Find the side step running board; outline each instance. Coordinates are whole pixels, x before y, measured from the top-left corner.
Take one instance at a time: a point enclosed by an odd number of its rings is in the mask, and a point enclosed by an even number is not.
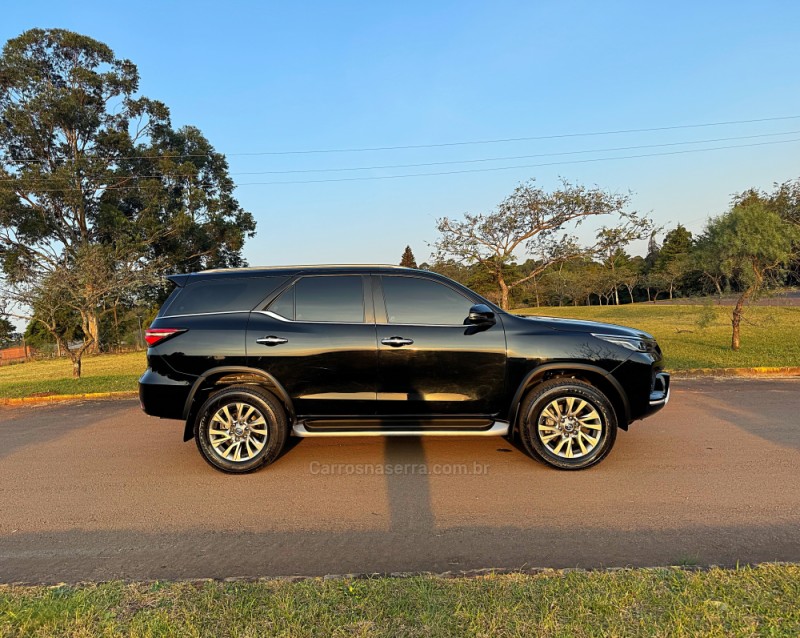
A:
[[[304,422],[296,422],[291,430],[294,436],[306,438],[311,437],[362,437],[367,436],[376,437],[399,436],[504,436],[508,434],[509,428],[509,423],[504,421],[494,421],[489,428],[479,430],[471,429],[426,429],[414,430],[409,428],[399,429],[373,429],[367,430],[363,429],[345,430],[340,429],[328,431],[320,429],[308,430]]]

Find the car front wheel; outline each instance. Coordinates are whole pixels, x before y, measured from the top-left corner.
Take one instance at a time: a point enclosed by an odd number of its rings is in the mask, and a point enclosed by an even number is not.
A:
[[[200,408],[195,427],[195,440],[200,453],[209,464],[221,471],[231,473],[244,473],[251,472],[274,461],[283,449],[287,436],[287,420],[285,410],[274,395],[255,386],[232,386],[211,395]]]
[[[529,454],[558,469],[571,470],[585,469],[601,461],[611,450],[616,439],[617,423],[613,407],[605,395],[595,387],[585,382],[570,378],[550,380],[537,386],[526,395],[520,409],[520,436]]]

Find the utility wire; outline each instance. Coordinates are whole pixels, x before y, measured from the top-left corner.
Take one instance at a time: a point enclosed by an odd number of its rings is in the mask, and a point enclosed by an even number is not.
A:
[[[262,156],[351,153],[436,148],[473,145],[482,145],[526,141],[536,141],[582,137],[587,137],[675,130],[782,121],[800,119],[800,115],[785,116],[676,125],[654,127],[585,132],[480,140],[422,144],[369,147],[268,151],[225,153],[226,157],[241,156]],[[93,159],[107,159],[111,161],[146,159],[195,158],[207,157],[212,153],[166,154],[150,156],[93,156]],[[14,163],[45,163],[50,159],[30,159],[14,160]]]
[[[675,142],[604,148],[544,153],[527,155],[496,157],[421,163],[380,165],[353,167],[256,171],[250,172],[232,172],[228,175],[271,175],[344,172],[437,166],[479,163],[550,157],[647,149],[722,142],[738,140],[757,139],[780,136],[800,134],[800,129],[782,132]],[[40,177],[0,178],[0,182],[11,182],[20,180],[29,183],[53,181],[57,178],[50,176]],[[180,178],[184,176],[174,173],[162,173],[160,174],[146,174],[125,176],[125,179],[142,179],[167,177]]]
[[[311,180],[274,181],[266,182],[246,182],[236,186],[322,183],[327,182],[360,181],[407,178],[413,177],[434,176],[500,171],[527,168],[533,168],[573,164],[578,164],[608,161],[664,156],[732,149],[800,142],[800,137],[795,139],[714,147],[699,149],[690,149],[675,151],[589,159],[510,166],[449,171],[382,176],[369,176],[346,178],[334,178]]]
[[[788,116],[692,124],[632,129],[626,129],[592,132],[584,132],[485,140],[469,141],[460,141],[443,143],[354,148],[298,150],[239,153],[232,153],[228,155],[249,156],[336,153],[347,153],[415,149],[506,143],[513,142],[558,139],[577,137],[585,137],[650,132],[743,124],[800,119],[800,115]]]
[[[402,168],[409,168],[503,161],[583,154],[599,153],[641,149],[670,147],[686,145],[781,136],[799,134],[800,130],[795,130],[783,132],[688,141],[605,148],[544,153],[528,155],[509,156],[421,163],[383,165],[341,168],[299,169],[272,171],[232,172],[231,175],[249,175],[282,174],[342,172]]]
[[[713,147],[698,149],[689,149],[652,153],[561,161],[544,163],[447,171],[380,176],[365,176],[342,178],[331,178],[308,180],[300,180],[257,182],[246,182],[236,186],[301,184],[336,182],[367,181],[421,177],[501,171],[525,168],[531,168],[621,160],[676,155],[783,144],[800,142],[800,137],[792,139]],[[91,189],[95,191],[118,190],[127,190],[133,186],[121,186],[121,182],[130,181],[130,177],[121,178],[117,183]],[[66,188],[46,189],[37,192],[66,192],[83,190],[73,187]]]

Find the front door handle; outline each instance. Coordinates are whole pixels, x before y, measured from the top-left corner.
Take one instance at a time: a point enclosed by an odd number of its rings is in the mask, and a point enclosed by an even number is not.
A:
[[[382,344],[394,347],[400,347],[413,344],[415,342],[411,339],[395,336],[381,339]]]
[[[263,345],[272,346],[283,344],[288,342],[288,339],[272,335],[256,339],[256,343]]]

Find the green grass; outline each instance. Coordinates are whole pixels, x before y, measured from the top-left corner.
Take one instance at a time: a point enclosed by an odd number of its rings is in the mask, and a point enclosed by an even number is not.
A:
[[[665,354],[668,369],[683,370],[696,368],[754,367],[767,366],[800,366],[800,307],[749,307],[741,327],[741,348],[736,353],[730,349],[731,330],[730,317],[731,308],[721,306],[633,304],[617,306],[564,307],[531,308],[514,310],[515,313],[555,316],[623,324],[645,330],[656,337]],[[705,314],[710,323],[702,328],[699,323]]]
[[[283,581],[125,584],[117,582],[97,585],[46,587],[0,586],[0,636],[364,636],[667,636],[797,636],[800,632],[800,565],[764,565],[733,570],[688,571],[671,568],[543,575],[509,575],[451,579],[436,577],[307,580],[294,583]]]
[[[0,367],[0,398],[23,397],[45,394],[70,394],[102,392],[136,390],[138,379],[146,368],[145,352],[88,356],[83,358],[82,375],[80,379],[72,379],[72,364],[68,358],[45,360]]]

